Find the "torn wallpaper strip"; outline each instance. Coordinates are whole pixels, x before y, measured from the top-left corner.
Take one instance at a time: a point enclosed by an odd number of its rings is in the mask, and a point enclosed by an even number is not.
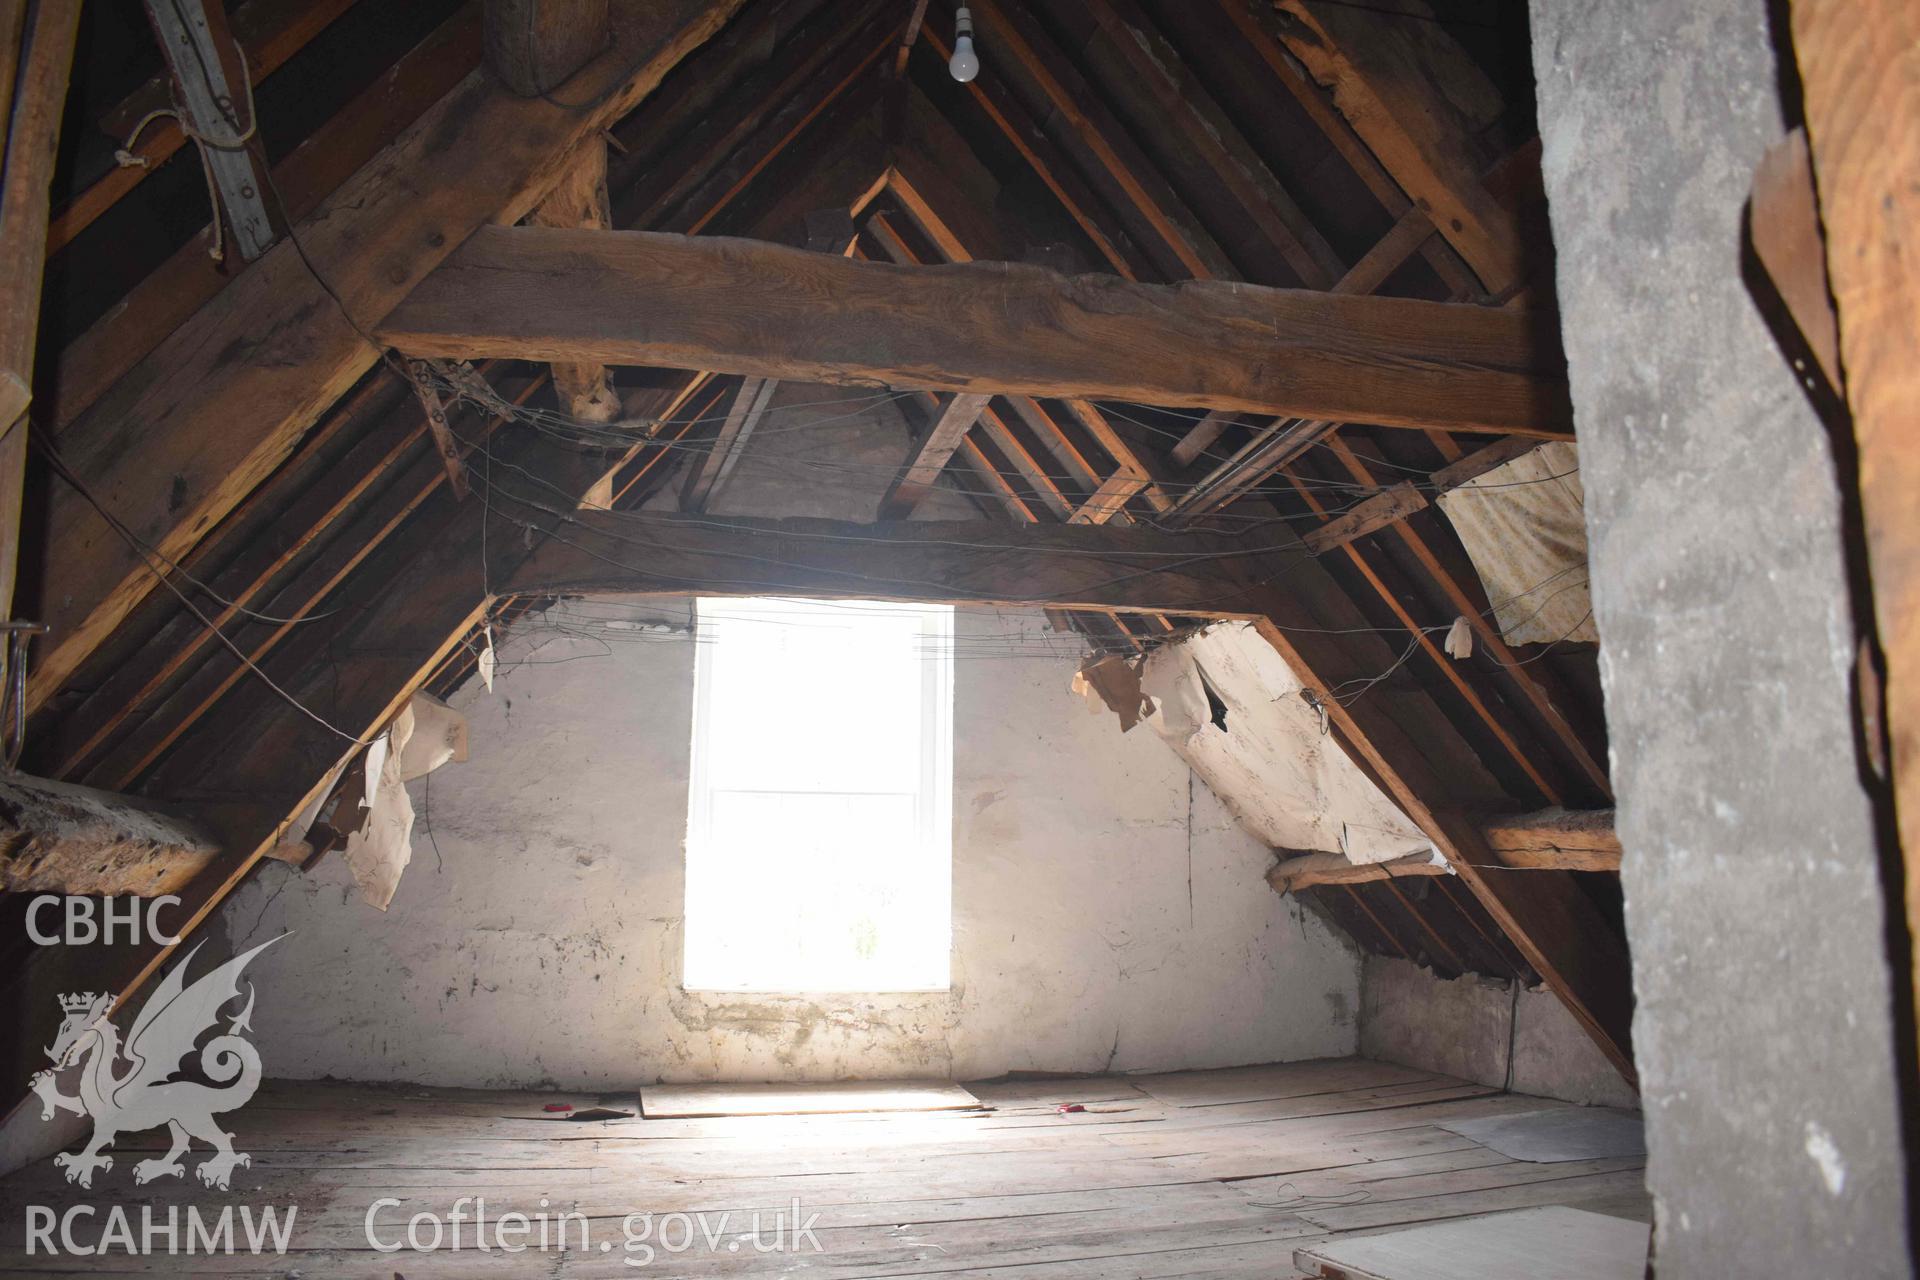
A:
[[[1143,664],[1141,690],[1158,708],[1147,721],[1212,789],[1247,830],[1275,848],[1342,853],[1355,863],[1374,863],[1431,850],[1431,843],[1323,731],[1319,712],[1302,697],[1303,685],[1272,646],[1247,622],[1213,625],[1190,639],[1156,649]]]
[[[1549,442],[1438,497],[1438,504],[1463,543],[1484,586],[1503,638],[1510,644],[1598,640],[1587,582],[1587,546],[1577,448],[1572,442]]]

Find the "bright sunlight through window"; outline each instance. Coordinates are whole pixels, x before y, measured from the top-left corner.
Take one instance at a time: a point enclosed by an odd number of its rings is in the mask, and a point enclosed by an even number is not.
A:
[[[951,608],[858,601],[702,598],[699,611],[686,886],[685,984],[688,989],[769,992],[947,990],[951,931]]]

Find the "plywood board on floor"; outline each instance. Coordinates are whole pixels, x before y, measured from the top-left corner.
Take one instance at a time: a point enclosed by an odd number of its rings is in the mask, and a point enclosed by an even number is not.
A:
[[[648,1119],[961,1110],[980,1109],[981,1102],[965,1088],[948,1082],[907,1080],[805,1084],[665,1084],[641,1088],[642,1114]]]
[[[1575,1107],[1537,1110],[1513,1115],[1483,1117],[1446,1122],[1442,1127],[1516,1160],[1539,1162],[1562,1162],[1645,1156],[1644,1123],[1639,1112],[1599,1107]]]
[[[1649,1229],[1644,1223],[1557,1206],[1522,1210],[1406,1228],[1373,1235],[1345,1237],[1297,1250],[1295,1264],[1309,1275],[1351,1280],[1643,1280],[1648,1253]]]

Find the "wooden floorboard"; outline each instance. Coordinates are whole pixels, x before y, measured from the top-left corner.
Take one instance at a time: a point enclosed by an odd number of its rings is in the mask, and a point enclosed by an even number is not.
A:
[[[1513,1161],[1437,1126],[1447,1120],[1563,1106],[1409,1069],[1350,1059],[1176,1075],[986,1082],[969,1086],[981,1110],[567,1121],[542,1110],[551,1101],[635,1111],[635,1094],[544,1094],[336,1083],[268,1082],[248,1107],[222,1118],[251,1160],[224,1194],[178,1178],[134,1186],[132,1166],[164,1149],[163,1131],[126,1135],[111,1149],[116,1163],[84,1191],[46,1161],[0,1181],[0,1273],[375,1277],[679,1275],[693,1278],[804,1273],[816,1278],[940,1276],[955,1280],[1295,1276],[1294,1251],[1344,1233],[1556,1203],[1645,1220],[1637,1159],[1538,1164]],[[206,1215],[241,1206],[295,1208],[288,1255],[147,1255],[25,1254],[31,1205],[62,1215],[81,1205],[75,1240],[99,1244],[111,1205],[124,1207],[137,1237],[142,1211]],[[566,1248],[478,1252],[466,1223],[460,1250],[377,1252],[365,1236],[368,1208],[384,1197],[375,1229],[384,1242],[401,1241],[413,1214],[447,1217],[459,1197],[485,1197],[488,1216],[574,1213]],[[822,1251],[755,1252],[796,1199]],[[648,1235],[628,1251],[628,1215],[652,1213]],[[659,1231],[691,1234],[691,1248],[666,1252]],[[657,1250],[649,1267],[627,1266],[646,1246]]]

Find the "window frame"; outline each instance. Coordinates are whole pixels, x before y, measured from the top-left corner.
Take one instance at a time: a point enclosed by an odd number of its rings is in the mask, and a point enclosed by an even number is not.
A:
[[[803,597],[701,597],[693,601],[696,640],[682,908],[681,987],[685,992],[732,996],[744,995],[946,993],[952,990],[952,851],[954,606],[944,604]],[[920,677],[919,760],[912,826],[914,848],[937,865],[926,873],[932,892],[928,907],[944,943],[938,951],[937,975],[929,969],[926,982],[898,982],[855,986],[784,981],[713,982],[716,975],[695,971],[696,945],[695,861],[712,847],[714,787],[710,780],[715,746],[713,705],[720,634],[708,634],[708,619],[719,621],[745,608],[764,614],[790,611],[801,617],[867,609],[897,617],[901,613],[917,615]],[[865,793],[797,787],[792,792],[812,795],[901,794],[893,790]],[[929,919],[915,928],[933,927]]]

